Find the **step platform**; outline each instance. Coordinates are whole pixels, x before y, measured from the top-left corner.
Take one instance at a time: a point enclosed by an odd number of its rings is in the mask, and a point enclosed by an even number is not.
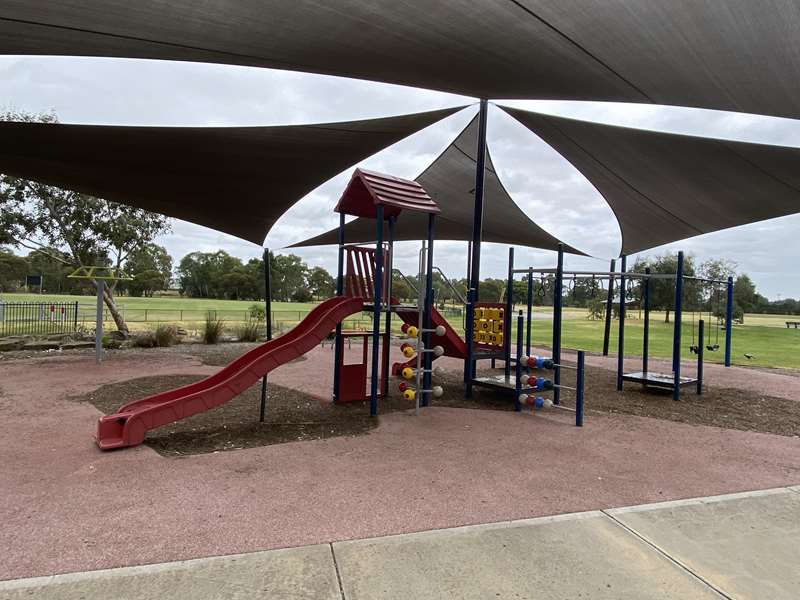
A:
[[[476,386],[485,387],[506,392],[515,393],[516,389],[516,380],[514,375],[509,376],[508,378],[503,374],[494,375],[474,378],[471,383]],[[531,392],[535,389],[530,386],[526,385],[521,387],[521,392],[525,393]]]
[[[674,390],[674,377],[672,374],[653,372],[644,372],[640,371],[631,373],[623,374],[622,379],[630,382],[639,383],[647,387],[657,388],[667,390]],[[698,383],[697,379],[692,377],[680,377],[679,386],[682,387]]]

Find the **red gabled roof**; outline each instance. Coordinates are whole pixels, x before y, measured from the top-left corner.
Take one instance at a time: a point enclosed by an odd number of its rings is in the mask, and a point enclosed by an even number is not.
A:
[[[419,183],[393,176],[363,169],[357,168],[336,207],[336,212],[340,212],[361,217],[376,218],[376,205],[384,205],[384,218],[397,215],[404,210],[438,214],[440,210],[436,203],[432,200]]]

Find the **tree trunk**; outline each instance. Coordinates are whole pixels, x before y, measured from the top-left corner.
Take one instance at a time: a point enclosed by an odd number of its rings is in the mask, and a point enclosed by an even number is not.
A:
[[[115,303],[112,291],[105,287],[104,292],[104,301],[116,325],[117,329],[124,339],[128,339],[130,335],[129,329],[123,317]]]
[[[670,311],[668,308],[665,313],[665,323],[669,323],[670,321]]]

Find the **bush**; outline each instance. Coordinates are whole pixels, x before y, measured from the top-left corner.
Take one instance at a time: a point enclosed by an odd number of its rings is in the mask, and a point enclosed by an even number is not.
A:
[[[156,346],[156,340],[154,332],[149,331],[136,335],[133,339],[133,346],[141,348],[152,348]]]
[[[155,346],[162,347],[166,347],[174,345],[180,342],[180,339],[177,326],[173,325],[161,324],[155,329],[154,338]]]
[[[206,317],[202,332],[202,337],[205,344],[217,344],[223,333],[224,329],[224,321],[213,316],[209,313]]]
[[[237,337],[240,342],[257,342],[260,338],[260,321],[251,319],[240,325],[237,329]]]
[[[248,310],[250,320],[263,321],[265,318],[265,307],[262,305],[253,303]]]

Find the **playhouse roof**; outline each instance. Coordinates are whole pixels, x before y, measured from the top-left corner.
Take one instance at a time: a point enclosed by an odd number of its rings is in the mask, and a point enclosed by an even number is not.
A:
[[[401,211],[408,211],[438,214],[440,211],[436,204],[425,191],[419,183],[394,176],[358,168],[354,172],[336,207],[336,212],[374,219],[377,217],[376,206],[384,205],[384,218],[399,215]]]
[[[672,2],[661,0],[565,2],[561,0],[453,0],[425,4],[387,0],[310,0],[216,1],[176,0],[83,0],[79,2],[3,2],[0,6],[0,54],[106,56],[221,63],[314,72],[410,85],[483,98],[507,98],[620,101],[680,105],[800,118],[800,96],[795,87],[800,78],[800,16],[795,2],[780,0],[715,0]]]
[[[200,224],[260,244],[272,226],[293,204],[322,183],[370,155],[456,112],[460,107],[386,118],[323,124],[261,127],[132,127],[6,122],[0,123],[0,172],[70,189]]]
[[[607,125],[503,107],[507,112],[540,137],[574,165],[602,194],[618,219],[622,235],[622,254],[628,254],[713,231],[800,212],[800,148],[776,146],[685,135]]]

